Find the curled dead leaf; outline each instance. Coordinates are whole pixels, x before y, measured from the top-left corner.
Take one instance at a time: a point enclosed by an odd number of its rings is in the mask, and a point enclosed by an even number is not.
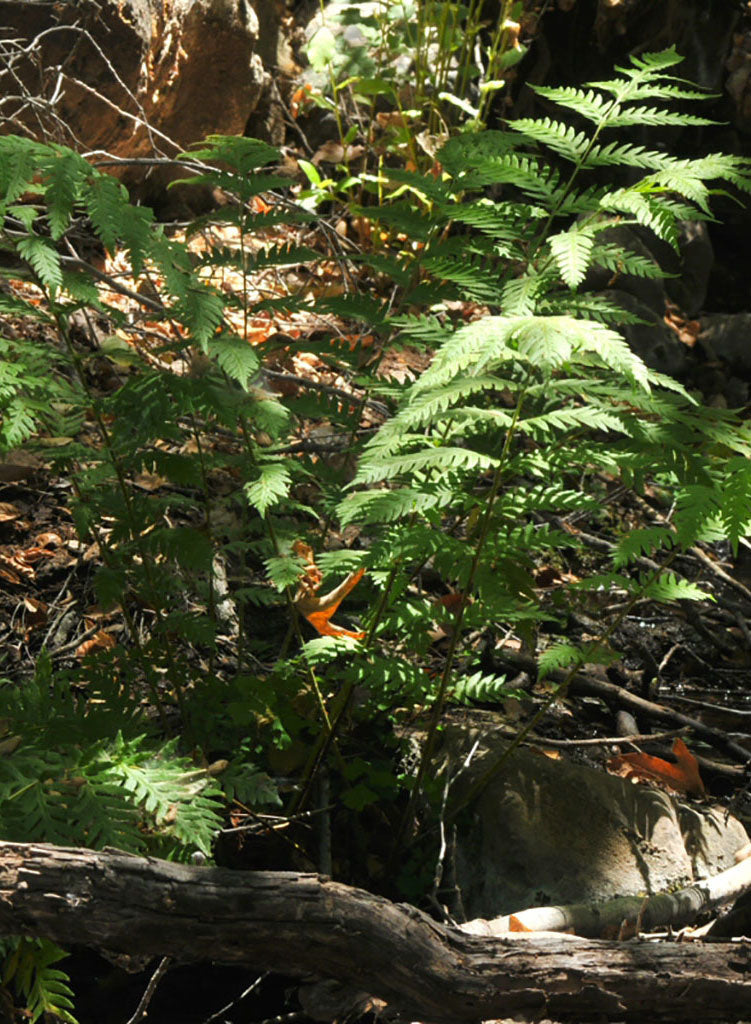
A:
[[[76,650],[76,657],[82,658],[97,650],[108,650],[115,647],[115,638],[105,631],[100,630],[91,638],[83,642]]]
[[[365,632],[358,632],[335,626],[330,620],[345,597],[352,591],[365,573],[363,568],[349,574],[340,585],[324,595],[317,595],[324,576],[316,565],[312,547],[299,540],[293,544],[293,551],[306,562],[306,567],[300,578],[294,603],[296,608],[322,636],[348,636],[359,640],[364,638]]]
[[[676,792],[699,796],[705,794],[705,787],[700,776],[698,763],[681,738],[677,737],[674,742],[672,750],[676,759],[675,763],[643,753],[618,754],[607,762],[608,770],[615,774],[641,782],[656,782]]]

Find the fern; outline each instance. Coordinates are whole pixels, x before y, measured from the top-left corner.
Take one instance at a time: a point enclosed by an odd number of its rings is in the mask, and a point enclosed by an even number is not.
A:
[[[50,941],[45,939],[18,938],[7,944],[11,947],[6,953],[3,974],[3,984],[12,984],[25,1003],[26,1011],[32,1024],[44,1015],[49,1014],[69,1024],[77,1024],[76,1018],[72,1015],[73,1003],[73,993],[70,987],[68,975],[64,971],[52,966],[69,955]]]
[[[394,525],[411,538],[410,558],[430,564],[448,585],[471,590],[462,625],[523,624],[545,616],[528,557],[537,517],[575,510],[594,512],[597,502],[567,485],[578,472],[584,478],[601,468],[634,484],[655,475],[678,496],[673,525],[631,532],[620,540],[613,556],[616,570],[645,554],[655,557],[724,532],[736,541],[749,522],[749,473],[737,471],[747,461],[749,430],[734,417],[701,408],[679,385],[645,366],[614,328],[631,319],[612,302],[579,291],[592,267],[645,277],[665,276],[653,261],[626,249],[604,232],[613,223],[638,223],[675,248],[680,219],[709,217],[709,200],[719,181],[746,190],[751,184],[748,160],[717,155],[692,161],[607,136],[636,123],[659,127],[708,123],[702,116],[663,110],[661,101],[694,101],[703,96],[669,73],[679,59],[673,50],[636,59],[611,81],[558,90],[540,89],[546,99],[581,117],[590,127],[578,128],[552,117],[510,123],[511,131],[450,140],[439,154],[445,177],[422,188],[416,175],[399,172],[392,177],[428,200],[423,227],[414,227],[414,209],[400,221],[401,204],[390,211],[388,223],[422,241],[413,272],[438,279],[446,294],[479,297],[490,306],[490,314],[458,328],[432,314],[393,317],[403,339],[425,341],[436,351],[431,365],[401,395],[397,411],[365,446],[349,494],[337,506],[341,522],[375,528],[380,521],[392,544],[370,549],[375,580],[380,557],[401,558],[409,545],[394,536]],[[602,588],[652,600],[705,599],[705,591],[668,573],[642,579],[595,573],[569,586],[568,599]],[[382,635],[408,635],[417,650],[423,613],[396,591],[382,617]],[[614,657],[608,647],[560,645],[540,655],[542,672]],[[623,166],[643,172],[628,180],[594,185],[586,179],[593,171]],[[451,522],[453,533],[465,534],[470,551],[445,539],[440,552],[427,539]],[[730,508],[722,506],[731,477]],[[493,184],[495,199],[480,191]]]
[[[489,675],[479,671],[468,676],[458,679],[451,688],[450,695],[453,700],[461,704],[482,703],[498,703],[509,697],[518,695],[519,691],[503,676]]]
[[[668,528],[659,526],[633,530],[620,540],[613,554],[613,564],[616,569],[620,569],[630,562],[642,555],[650,555],[660,549],[669,549],[675,541],[675,533]]]
[[[6,682],[0,689],[0,713],[10,735],[18,736],[19,746],[0,761],[0,835],[15,841],[43,841],[100,848],[110,846],[137,851],[148,850],[151,839],[173,857],[187,858],[195,846],[210,854],[212,836],[220,826],[219,789],[211,778],[188,779],[192,764],[177,754],[174,745],[146,739],[137,705],[115,699],[110,685],[106,702],[91,708],[79,706],[69,687],[60,681],[50,691],[45,660],[41,662],[37,678],[19,689]]]
[[[614,224],[639,224],[675,247],[682,219],[707,220],[714,192],[751,188],[750,162],[715,154],[691,160],[628,141],[623,132],[635,124],[659,129],[707,122],[663,108],[702,97],[671,73],[679,59],[673,50],[635,58],[610,81],[539,92],[561,113],[447,141],[438,155],[439,177],[391,169],[374,185],[396,185],[395,202],[362,211],[385,228],[379,249],[355,258],[363,280],[385,274],[392,288],[388,302],[358,294],[320,298],[314,311],[361,319],[354,340],[279,336],[249,345],[253,324],[312,308],[305,293],[257,296],[248,279],[263,270],[317,261],[316,249],[280,243],[274,229],[312,220],[278,191],[291,183],[274,172],[278,151],[256,140],[216,137],[182,155],[188,183],[222,188],[229,202],[188,227],[203,242],[199,257],[155,222],[152,212],[131,204],[123,187],[63,148],[0,137],[1,247],[24,260],[41,293],[40,305],[0,292],[1,310],[45,325],[45,344],[0,339],[0,445],[42,443],[41,432],[70,440],[48,456],[76,477],[73,518],[82,540],[99,543],[104,563],[94,583],[102,606],[120,605],[132,641],[64,676],[41,657],[36,680],[0,687],[0,717],[15,748],[0,760],[0,827],[7,838],[105,845],[184,858],[196,847],[208,855],[228,798],[278,804],[272,754],[302,755],[310,767],[297,792],[302,797],[330,749],[334,798],[350,809],[396,795],[393,771],[379,781],[376,761],[362,755],[359,721],[392,721],[426,703],[497,699],[510,691],[507,680],[473,670],[478,639],[512,631],[535,648],[538,628],[609,591],[627,601],[706,599],[705,591],[669,572],[668,560],[700,539],[725,535],[735,544],[749,527],[751,428],[727,412],[702,408],[680,385],[651,370],[629,348],[617,328],[636,319],[586,287],[592,269],[649,278],[664,276],[654,262],[620,245]],[[300,535],[310,542],[322,572],[345,572],[366,561],[361,602],[369,643],[325,635],[299,644],[284,615],[309,564],[291,552]],[[573,514],[604,520],[602,475],[637,489],[653,478],[676,499],[671,523],[620,537],[609,573],[581,557],[568,575],[567,558],[587,545],[558,518]],[[106,250],[125,249],[149,320],[125,317],[68,258],[68,232],[85,217]],[[85,307],[105,317],[132,357],[128,374],[107,394],[90,387],[86,359],[70,328],[71,314]],[[379,401],[363,444],[363,415],[340,391],[295,383],[292,397],[270,391],[287,359],[311,350],[328,370]],[[226,778],[195,764],[143,714],[144,692],[163,717],[180,715],[187,749],[219,750]],[[616,657],[605,641],[553,645],[539,655],[541,674]],[[416,380],[377,379],[383,339],[433,356]],[[35,959],[42,988],[23,988],[34,1014],[69,998],[43,954]],[[221,647],[223,603],[237,606],[231,658]],[[321,421],[342,446],[329,454],[307,427]],[[629,566],[646,554],[664,568],[640,579]],[[540,585],[536,562],[542,553],[561,576]],[[448,634],[450,655],[437,675],[434,643]],[[227,269],[236,272],[241,291],[230,297],[218,283]],[[263,629],[248,629],[244,610],[262,608]],[[335,724],[336,744],[321,726],[324,709]],[[339,550],[345,537],[359,537],[360,551]],[[367,354],[361,339],[372,331],[379,337]],[[93,413],[99,436],[80,429]],[[72,684],[85,680],[86,699]]]

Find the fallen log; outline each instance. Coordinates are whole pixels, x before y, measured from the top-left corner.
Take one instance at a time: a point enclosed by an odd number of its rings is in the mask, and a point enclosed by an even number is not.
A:
[[[751,1000],[751,945],[596,941],[556,935],[489,938],[469,935],[435,922],[418,910],[312,874],[289,872],[236,872],[226,869],[188,866],[124,854],[30,844],[0,843],[0,931],[45,936],[67,947],[76,945],[130,955],[170,956],[181,962],[211,961],[340,980],[353,989],[368,992],[414,1020],[470,1022],[514,1015],[582,1020],[596,1018],[709,1021],[746,1018]]]

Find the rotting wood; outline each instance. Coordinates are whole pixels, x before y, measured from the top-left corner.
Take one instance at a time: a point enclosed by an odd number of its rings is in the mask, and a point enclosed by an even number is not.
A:
[[[513,1015],[582,1020],[596,1018],[666,1021],[738,1019],[747,1015],[751,999],[751,945],[575,941],[565,936],[482,938],[435,922],[418,910],[312,874],[276,872],[235,872],[225,869],[186,866],[109,851],[100,852],[32,844],[0,843],[0,928],[3,932],[46,936],[65,946],[78,945],[127,954],[170,956],[184,962],[211,961],[336,979],[380,998],[413,1020],[467,1022]]]

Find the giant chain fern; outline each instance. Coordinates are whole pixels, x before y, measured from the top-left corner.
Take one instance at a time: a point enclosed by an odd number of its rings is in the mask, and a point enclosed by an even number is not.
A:
[[[617,245],[603,232],[615,223],[641,225],[676,249],[680,220],[711,218],[709,200],[716,183],[751,190],[748,160],[716,154],[689,160],[622,140],[624,131],[636,126],[658,127],[711,124],[706,118],[665,109],[662,103],[703,99],[669,71],[681,58],[672,50],[635,59],[611,81],[590,83],[582,88],[536,89],[541,96],[590,124],[588,131],[550,117],[517,120],[505,131],[453,138],[438,153],[443,174],[437,179],[394,170],[389,175],[417,199],[402,199],[385,210],[384,221],[391,228],[410,232],[422,244],[393,257],[409,280],[410,312],[391,319],[405,341],[435,349],[432,365],[404,391],[397,412],[366,445],[350,493],[339,506],[342,522],[385,527],[389,541],[371,549],[371,562],[386,557],[406,576],[427,562],[466,597],[459,624],[480,627],[499,622],[522,624],[541,615],[528,552],[578,545],[575,537],[550,528],[549,513],[599,512],[596,475],[606,473],[638,488],[645,478],[660,477],[677,495],[671,524],[624,537],[616,547],[613,570],[592,583],[659,600],[707,596],[670,571],[645,580],[628,571],[630,561],[661,550],[669,556],[698,540],[727,536],[735,545],[751,523],[750,430],[731,413],[701,407],[678,383],[648,368],[629,348],[615,328],[633,318],[603,297],[577,290],[592,266],[640,276],[662,276],[656,263]],[[488,307],[487,315],[458,329],[447,314],[447,300],[470,298]],[[449,526],[457,541],[435,549],[435,531]],[[401,618],[394,609],[383,616],[384,636]],[[390,579],[392,597],[406,589]],[[414,310],[420,301],[431,307],[429,313]]]

